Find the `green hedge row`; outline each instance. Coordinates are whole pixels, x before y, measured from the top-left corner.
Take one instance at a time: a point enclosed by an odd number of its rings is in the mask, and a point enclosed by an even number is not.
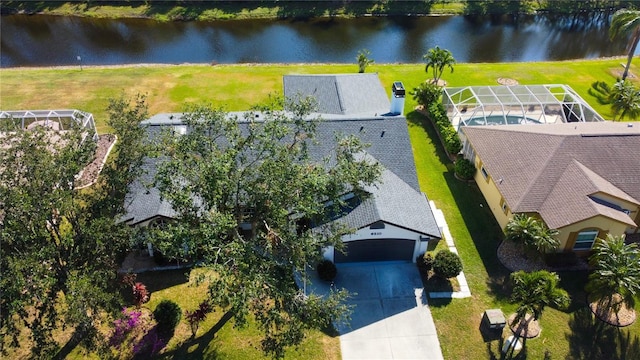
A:
[[[436,126],[436,127],[444,144],[445,150],[451,155],[456,156],[462,149],[462,144],[456,130],[455,129],[449,120],[446,114],[446,110],[441,102],[433,102],[428,106],[427,110],[430,118]]]

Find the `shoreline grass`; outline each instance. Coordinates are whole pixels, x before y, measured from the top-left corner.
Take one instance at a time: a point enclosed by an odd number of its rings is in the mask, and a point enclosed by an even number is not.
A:
[[[269,94],[282,94],[282,76],[286,74],[356,73],[357,64],[281,64],[245,65],[193,65],[151,66],[71,68],[28,68],[0,69],[0,110],[75,108],[94,113],[100,132],[108,132],[105,122],[108,99],[123,92],[129,96],[139,92],[147,93],[150,113],[180,111],[185,103],[210,103],[231,110],[244,110],[268,98]],[[501,229],[497,225],[476,186],[455,180],[451,163],[444,153],[432,126],[423,116],[412,110],[417,103],[408,96],[405,108],[420,186],[444,213],[463,262],[465,274],[472,291],[472,298],[448,300],[431,300],[430,305],[444,356],[448,359],[480,359],[500,356],[498,341],[485,341],[478,329],[481,314],[486,309],[501,308],[507,316],[516,306],[509,303],[508,272],[497,260],[496,249],[502,237]],[[573,305],[565,312],[549,308],[541,319],[542,335],[527,343],[529,358],[543,358],[547,349],[553,358],[583,358],[596,348],[608,354],[625,354],[627,358],[635,358],[629,354],[639,342],[640,322],[619,330],[593,330],[598,328],[584,308],[584,273],[561,273],[562,284],[573,296]],[[622,58],[577,61],[528,63],[456,64],[454,72],[443,74],[449,86],[482,85],[496,85],[499,77],[512,77],[522,84],[568,84],[605,118],[612,118],[608,107],[600,105],[587,93],[592,83],[598,79],[612,84],[621,69]],[[374,64],[367,69],[377,73],[388,92],[393,81],[403,81],[406,88],[412,89],[427,78],[423,64]],[[326,347],[338,347],[336,339],[318,335],[315,341]],[[170,287],[166,290],[178,295],[185,289]],[[156,292],[154,301],[171,294]],[[631,73],[638,74],[634,65]],[[626,338],[629,345],[623,348]]]
[[[462,15],[464,10],[464,2],[457,1],[438,4],[416,1],[406,1],[388,2],[380,0],[344,2],[326,1],[276,1],[272,2],[256,1],[207,1],[186,3],[177,1],[173,3],[154,1],[102,2],[46,1],[11,1],[5,1],[3,7],[10,11],[27,14],[74,16],[94,18],[142,18],[160,21],[207,21],[263,19],[305,19],[329,17],[349,18],[367,16],[421,16]]]

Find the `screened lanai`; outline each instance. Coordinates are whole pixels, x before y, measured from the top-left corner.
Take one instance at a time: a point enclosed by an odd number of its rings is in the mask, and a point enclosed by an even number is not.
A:
[[[87,136],[91,137],[94,141],[98,139],[94,118],[92,114],[78,110],[69,109],[71,110],[30,110],[8,111],[0,111],[0,131],[16,129],[30,129],[36,126],[44,126],[54,130],[61,131],[67,130],[78,126],[86,131]]]
[[[443,102],[450,120],[457,130],[461,126],[515,124],[534,124],[605,121],[602,117],[592,108],[569,86],[555,84],[553,85],[526,85],[504,86],[473,86],[449,88],[445,88],[443,94]]]

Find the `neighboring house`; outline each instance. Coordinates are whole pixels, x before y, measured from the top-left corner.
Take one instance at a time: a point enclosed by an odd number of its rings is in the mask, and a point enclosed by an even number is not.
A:
[[[337,262],[408,260],[412,261],[429,247],[435,246],[441,237],[441,232],[437,225],[426,195],[420,191],[405,117],[401,115],[404,104],[404,90],[399,83],[395,83],[391,103],[376,74],[346,74],[342,75],[293,75],[284,77],[284,95],[288,98],[299,96],[314,96],[318,103],[318,113],[322,118],[316,133],[317,143],[310,144],[310,152],[313,159],[319,160],[331,152],[335,144],[335,135],[355,135],[369,145],[366,156],[376,160],[384,167],[379,184],[366,188],[371,196],[361,202],[349,199],[348,193],[345,200],[352,206],[346,215],[335,220],[343,222],[357,231],[343,238],[348,251],[347,256],[328,247],[324,252],[325,257]],[[144,163],[148,171],[146,178],[133,185],[127,200],[127,214],[124,219],[131,225],[146,226],[165,221],[176,216],[169,203],[161,199],[158,189],[145,187],[144,183],[151,183],[155,166],[153,159]],[[151,134],[163,127],[172,126],[176,132],[189,131],[180,120],[181,114],[159,114],[142,123]]]
[[[574,251],[580,255],[588,254],[596,238],[603,238],[607,235],[637,234],[640,221],[640,123],[588,122],[527,125],[465,126],[460,128],[465,139],[463,152],[465,157],[473,162],[478,170],[474,178],[498,222],[503,229],[515,213],[522,213],[538,217],[544,221],[548,227],[559,230],[560,251]]]

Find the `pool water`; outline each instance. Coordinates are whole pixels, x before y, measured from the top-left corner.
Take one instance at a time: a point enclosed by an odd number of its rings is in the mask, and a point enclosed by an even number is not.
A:
[[[486,117],[486,125],[505,125],[505,117],[508,125],[512,125],[519,124],[541,124],[541,122],[535,119],[520,116],[508,115],[494,115]],[[485,125],[485,118],[481,117],[476,117],[464,121],[460,124],[463,126]]]

